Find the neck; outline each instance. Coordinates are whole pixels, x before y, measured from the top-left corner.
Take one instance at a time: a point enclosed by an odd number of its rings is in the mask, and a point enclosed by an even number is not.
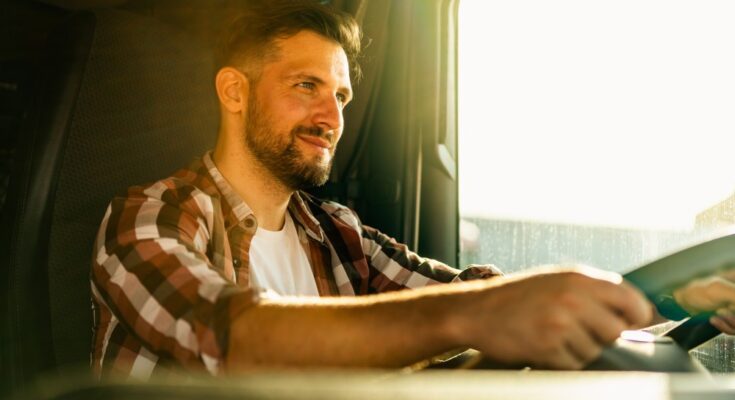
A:
[[[258,221],[258,227],[275,232],[283,228],[285,220],[285,214],[291,197],[294,191],[286,187],[279,181],[263,166],[258,161],[243,143],[225,143],[219,139],[213,153],[213,161],[224,177],[237,193],[252,210]]]

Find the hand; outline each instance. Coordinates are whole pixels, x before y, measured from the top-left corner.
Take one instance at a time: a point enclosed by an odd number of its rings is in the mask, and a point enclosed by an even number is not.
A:
[[[477,349],[489,358],[510,366],[522,366],[529,365],[539,368],[564,369],[579,369],[598,357],[604,347],[617,339],[623,330],[646,326],[652,317],[652,307],[638,290],[623,282],[619,275],[591,269],[557,270],[538,270],[534,273],[510,278],[504,282],[475,293],[464,313],[469,316],[465,324],[459,323],[466,338],[466,344]]]
[[[707,278],[696,280],[679,289],[674,292],[674,298],[682,307],[692,314],[715,311],[718,315],[711,317],[710,323],[724,333],[731,334],[735,334],[735,283],[719,276],[713,276]]]

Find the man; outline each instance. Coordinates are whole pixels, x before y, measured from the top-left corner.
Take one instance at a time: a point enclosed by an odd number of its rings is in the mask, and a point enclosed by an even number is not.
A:
[[[375,229],[362,225],[354,212],[338,204],[318,200],[299,190],[325,182],[344,126],[342,111],[352,98],[350,71],[359,50],[360,30],[350,17],[310,2],[275,2],[263,9],[255,7],[235,24],[223,43],[215,85],[220,104],[221,125],[215,149],[172,176],[147,186],[130,187],[126,196],[113,198],[99,230],[91,277],[97,313],[92,366],[99,375],[118,374],[142,377],[174,369],[205,370],[213,374],[262,367],[348,366],[399,367],[457,348],[473,347],[492,360],[511,366],[529,365],[544,368],[579,369],[595,357],[624,330],[643,326],[651,320],[651,308],[642,295],[615,275],[590,269],[552,267],[504,278],[491,266],[457,270],[433,260],[424,259]]]

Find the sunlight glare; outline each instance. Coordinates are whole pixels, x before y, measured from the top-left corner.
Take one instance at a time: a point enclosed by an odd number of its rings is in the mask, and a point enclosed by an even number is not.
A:
[[[733,161],[735,142],[735,1],[625,0],[610,2],[527,0],[503,1],[461,0],[459,22],[459,124],[460,212],[464,216],[657,229],[692,229],[697,214],[733,195],[735,184]]]

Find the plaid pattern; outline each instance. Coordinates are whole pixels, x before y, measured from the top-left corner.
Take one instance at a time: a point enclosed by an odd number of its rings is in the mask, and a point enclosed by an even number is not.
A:
[[[251,210],[234,191],[212,162],[210,152],[170,177],[146,186],[136,186],[111,201],[98,232],[91,272],[91,281],[95,319],[92,364],[95,373],[100,376],[112,374],[145,378],[158,374],[184,370],[204,370],[217,375],[226,355],[230,322],[246,309],[257,304],[262,294],[249,286],[249,246],[258,224]],[[364,295],[455,281],[491,277],[500,273],[491,266],[473,266],[461,271],[419,256],[383,233],[362,224],[352,210],[335,203],[322,201],[299,191],[293,195],[288,208],[313,271],[320,296],[341,296]]]

